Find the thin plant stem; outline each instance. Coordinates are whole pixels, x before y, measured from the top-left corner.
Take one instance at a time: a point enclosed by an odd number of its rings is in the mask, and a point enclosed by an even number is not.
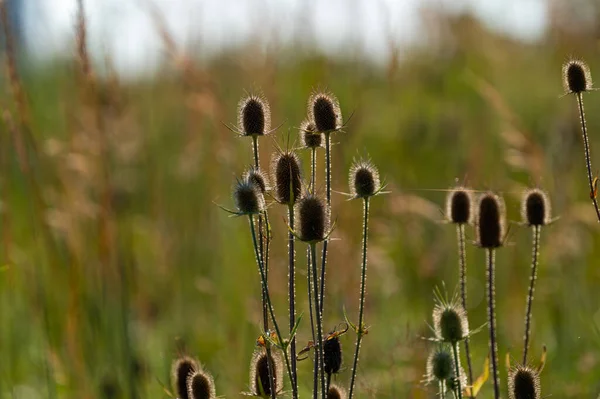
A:
[[[309,314],[310,318],[312,339],[313,343],[316,342],[315,331],[315,323],[313,311],[312,297],[317,287],[317,282],[313,282],[311,276],[311,256],[310,245],[307,249],[307,258],[308,262],[307,273],[307,283],[309,306]],[[316,181],[316,149],[312,147],[311,152],[311,188],[314,192]],[[317,358],[315,357],[313,364],[313,398],[316,399],[318,394],[318,375]]]
[[[288,274],[289,280],[288,284],[289,292],[289,321],[290,335],[293,330],[296,322],[295,301],[295,235],[291,232],[295,229],[294,222],[294,213],[293,204],[288,204],[288,216],[290,231],[288,234],[288,247],[289,265]],[[297,370],[296,347],[296,339],[295,336],[291,337],[290,348],[291,352],[292,382],[293,390],[297,392]]]
[[[311,148],[311,184],[310,186],[312,191],[314,192],[316,185],[316,148]]]
[[[460,279],[461,301],[462,306],[466,315],[467,309],[467,295],[466,288],[467,284],[466,263],[465,237],[464,224],[460,223],[457,226],[457,232],[459,256],[459,269]],[[465,338],[464,343],[468,369],[468,383],[471,387],[473,383],[472,366],[469,342],[469,338]],[[470,397],[474,397],[472,393]]]
[[[590,197],[593,203],[596,213],[598,221],[600,221],[600,210],[597,201],[593,182],[590,155],[589,143],[586,124],[585,117],[582,95],[579,91],[576,95],[582,130],[582,134],[584,143],[585,156],[587,173],[590,190]]]
[[[331,214],[331,133],[329,132],[324,133],[326,146],[325,150],[326,154],[326,199],[330,214]],[[321,314],[323,313],[324,305],[325,278],[326,272],[327,256],[329,239],[327,238],[323,241],[322,260],[321,269],[320,292],[319,305]]]
[[[456,389],[458,399],[462,399],[462,388],[460,378],[460,371],[458,353],[458,343],[453,341],[452,346],[453,350],[455,367]]]
[[[498,369],[497,349],[496,332],[495,307],[495,272],[494,268],[495,256],[495,250],[492,248],[487,248],[487,290],[488,312],[488,321],[490,337],[489,344],[490,350],[492,374],[494,385],[494,399],[500,399],[500,391]]]
[[[255,169],[257,170],[260,168],[259,164],[259,160],[258,141],[258,137],[255,135],[252,136],[253,150],[253,156]]]
[[[264,271],[264,264],[258,247],[253,215],[249,215],[249,221],[252,239],[255,255],[259,270],[261,279],[261,283],[263,291],[264,292],[272,322],[276,332],[279,341],[283,346],[283,340],[274,312],[268,289],[268,287]],[[287,350],[283,350],[284,359],[289,378],[292,382],[292,374],[289,357],[288,356]],[[292,385],[293,392],[292,393],[294,399],[298,398],[297,392]]]
[[[352,399],[353,396],[361,343],[364,330],[363,322],[364,316],[364,308],[366,288],[367,255],[368,231],[369,205],[369,199],[368,197],[363,200],[363,210],[364,211],[363,218],[363,229],[362,252],[361,279],[360,295],[359,314],[359,319],[357,327],[357,338],[354,357],[348,398]]]
[[[315,315],[317,319],[317,333],[316,360],[320,374],[322,397],[324,399],[326,398],[326,389],[324,367],[323,344],[322,314],[320,309],[319,296],[317,285],[315,283]],[[316,243],[310,243],[311,257],[312,267],[313,281],[317,282],[317,273],[316,250]]]
[[[527,300],[525,322],[524,344],[523,359],[523,365],[527,365],[527,357],[529,345],[532,305],[534,296],[535,284],[537,276],[537,269],[539,250],[541,227],[536,225],[532,227],[533,235],[533,240],[532,259],[530,283]]]

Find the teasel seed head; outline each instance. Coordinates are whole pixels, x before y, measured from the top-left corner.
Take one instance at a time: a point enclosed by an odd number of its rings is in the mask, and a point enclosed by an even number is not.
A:
[[[283,366],[280,353],[279,352],[271,351],[270,360],[265,349],[263,348],[258,348],[254,353],[252,357],[250,369],[250,393],[254,396],[262,397],[266,398],[271,396],[271,387],[269,379],[269,366],[273,375],[276,394],[280,393],[283,389]]]
[[[315,125],[316,132],[326,133],[338,130],[342,127],[342,117],[341,112],[337,98],[331,93],[330,93],[320,91],[312,93],[308,101],[308,112],[309,118]]]
[[[176,394],[179,399],[189,399],[187,384],[188,376],[196,371],[200,368],[199,363],[194,359],[187,356],[183,356],[173,361],[171,369],[172,381]]]
[[[427,360],[426,369],[426,376],[425,376],[427,383],[432,383],[438,381],[445,381],[454,376],[454,359],[450,349],[445,345],[441,345],[431,352]]]
[[[355,160],[350,168],[349,179],[350,193],[355,198],[367,198],[378,194],[381,190],[381,184],[377,168],[369,160],[361,160],[357,161]]]
[[[468,320],[464,309],[459,303],[437,303],[433,311],[433,326],[437,340],[450,343],[455,343],[463,340],[469,336],[469,329]]]
[[[235,185],[233,191],[233,197],[237,210],[240,215],[252,215],[261,213],[265,208],[265,202],[264,197],[257,185],[245,177],[244,179],[238,180]]]
[[[575,93],[575,94],[591,90],[592,88],[592,82],[590,70],[586,63],[580,60],[571,60],[564,63],[562,68],[563,76],[563,85],[566,93]]]
[[[336,335],[325,339],[323,347],[324,367],[325,373],[329,375],[338,373],[341,367],[342,363],[342,349],[340,340],[338,335]]]
[[[472,221],[473,207],[473,197],[470,190],[463,187],[456,187],[449,192],[446,201],[446,216],[451,223],[460,224],[468,224]]]
[[[271,121],[270,108],[268,103],[262,95],[250,94],[240,100],[238,108],[238,129],[243,136],[259,136],[267,134],[270,129]]]
[[[509,370],[508,379],[509,399],[541,399],[541,388],[539,374],[536,370],[526,366],[517,366]]]
[[[274,182],[274,190],[275,198],[279,203],[292,205],[300,199],[302,186],[301,177],[301,168],[299,159],[294,151],[280,153],[275,155],[272,161],[272,178]]]
[[[476,223],[476,231],[477,243],[480,247],[492,249],[502,246],[505,233],[505,209],[503,199],[490,192],[480,196],[477,206]]]
[[[547,194],[538,188],[526,190],[524,193],[522,202],[521,211],[523,222],[530,226],[542,226],[551,222],[551,206]]]
[[[188,395],[190,399],[216,399],[216,392],[214,380],[211,374],[206,371],[200,366],[197,370],[188,375],[187,384]]]
[[[304,242],[313,243],[323,241],[326,237],[330,224],[330,219],[329,210],[324,200],[320,197],[311,193],[307,193],[302,198],[295,206],[296,218],[298,222],[297,233],[299,239]]]
[[[327,399],[345,399],[347,398],[347,394],[345,390],[341,387],[335,384],[331,384],[328,391],[327,395]]]
[[[261,169],[259,169],[252,167],[246,171],[244,175],[244,179],[255,185],[263,195],[270,190],[269,182],[267,176],[263,173]]]
[[[299,130],[301,146],[304,148],[309,148],[313,149],[323,146],[324,138],[322,133],[315,132],[316,128],[314,122],[305,119],[302,123]]]

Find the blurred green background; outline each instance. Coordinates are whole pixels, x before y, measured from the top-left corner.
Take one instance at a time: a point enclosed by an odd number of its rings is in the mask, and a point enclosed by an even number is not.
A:
[[[357,387],[361,398],[434,398],[436,390],[422,384],[429,344],[421,338],[429,334],[434,288],[444,283],[451,293],[457,284],[458,264],[454,226],[442,223],[446,191],[458,181],[478,190],[493,190],[505,196],[510,227],[507,246],[497,252],[497,314],[503,395],[507,397],[505,356],[514,364],[521,357],[524,313],[531,255],[531,233],[520,221],[519,203],[523,188],[537,186],[548,190],[558,222],[543,229],[539,273],[534,305],[531,357],[536,365],[545,344],[549,354],[542,376],[542,393],[557,398],[593,398],[600,393],[600,231],[588,193],[583,150],[575,98],[562,95],[561,66],[571,55],[588,61],[593,75],[600,73],[598,23],[556,17],[542,39],[528,43],[493,32],[469,14],[430,13],[427,23],[439,33],[421,45],[389,49],[394,56],[386,63],[376,63],[358,54],[327,56],[308,47],[265,47],[251,43],[209,59],[197,59],[169,42],[168,30],[162,33],[166,64],[153,76],[125,81],[110,69],[110,56],[93,81],[83,75],[77,56],[41,65],[21,59],[18,65],[26,100],[15,101],[9,80],[3,79],[0,176],[0,398],[167,398],[171,360],[183,353],[197,357],[215,376],[218,394],[233,398],[248,389],[248,365],[261,326],[260,285],[246,219],[229,217],[214,204],[232,206],[230,194],[233,182],[251,163],[251,141],[237,137],[222,125],[236,122],[237,103],[246,91],[262,91],[271,104],[274,125],[283,124],[276,133],[260,140],[261,166],[266,169],[275,145],[292,146],[297,140],[297,127],[306,115],[306,100],[314,88],[326,88],[338,96],[345,119],[353,115],[333,148],[333,190],[347,192],[347,172],[354,156],[370,156],[388,183],[391,193],[372,200],[366,323],[372,327],[363,342]],[[360,271],[361,204],[334,193],[333,214],[337,221],[327,274],[325,328],[330,329],[343,320],[343,307],[356,320]],[[287,318],[287,273],[285,208],[275,204],[269,209],[274,231],[271,259],[270,289],[281,324]],[[486,323],[484,252],[468,245],[469,317],[472,328]],[[584,95],[594,168],[599,165],[600,93]],[[307,312],[304,244],[298,244],[298,310]],[[472,339],[475,371],[482,369],[487,350],[486,328]],[[354,336],[342,336],[346,367],[335,381],[347,386]],[[311,363],[300,362],[301,397],[310,396]],[[309,325],[306,317],[297,336],[301,343],[309,340]],[[318,184],[324,192],[322,153],[320,153]],[[479,398],[493,397],[489,380]],[[307,173],[309,153],[301,153]],[[469,243],[475,238],[471,229],[467,230]]]

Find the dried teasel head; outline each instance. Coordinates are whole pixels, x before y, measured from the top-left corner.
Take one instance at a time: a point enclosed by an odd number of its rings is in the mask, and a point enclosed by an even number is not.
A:
[[[267,351],[263,348],[259,348],[254,353],[252,357],[250,369],[250,395],[266,398],[271,397],[271,385],[269,379],[269,368],[273,376],[273,384],[276,394],[280,393],[283,389],[283,365],[280,354],[278,352],[272,351],[270,357],[267,355]]]
[[[323,146],[324,140],[323,134],[316,132],[315,123],[309,120],[302,121],[299,131],[300,141],[302,148],[308,148],[313,149],[318,148]]]
[[[238,129],[241,135],[246,136],[260,136],[269,133],[271,124],[271,117],[269,104],[263,96],[254,94],[250,94],[241,99],[238,106]]]
[[[216,399],[216,391],[213,376],[205,370],[200,365],[197,370],[189,374],[187,380],[187,385],[188,395],[190,399]]]
[[[535,188],[524,191],[521,207],[521,213],[523,222],[530,226],[542,226],[551,222],[551,207],[550,202],[546,193],[539,189]]]
[[[592,82],[590,70],[586,63],[580,60],[571,60],[564,63],[562,68],[563,80],[563,86],[566,93],[572,93],[576,94],[587,91],[592,90]]]
[[[468,224],[471,222],[473,214],[473,195],[469,189],[462,187],[457,187],[449,191],[446,200],[446,216],[449,222],[457,224]]]
[[[425,379],[427,383],[430,383],[448,380],[454,376],[454,359],[451,351],[449,347],[445,345],[440,345],[431,352],[427,360]]]
[[[200,368],[199,363],[193,358],[187,356],[183,356],[173,361],[171,369],[171,376],[174,389],[179,399],[189,399],[187,384],[188,376],[196,371]]]
[[[350,169],[349,178],[350,194],[355,198],[368,198],[381,192],[381,184],[378,171],[371,161],[365,160],[357,160],[359,161],[354,161]]]
[[[327,393],[327,399],[345,399],[347,398],[347,394],[345,390],[341,387],[335,384],[331,384]]]
[[[265,208],[265,202],[264,197],[259,187],[252,181],[246,178],[237,181],[233,189],[233,198],[239,215],[252,215],[261,213]]]
[[[509,370],[508,379],[509,399],[541,399],[541,387],[539,374],[535,369],[525,366],[518,366],[514,367]]]
[[[309,120],[313,122],[317,133],[329,133],[338,130],[342,127],[342,115],[337,98],[331,93],[320,91],[311,94],[308,101],[308,110]]]
[[[503,200],[494,193],[489,192],[482,195],[479,199],[476,210],[476,216],[475,227],[477,240],[477,244],[483,248],[493,249],[502,246],[505,233],[505,209]]]
[[[244,174],[244,179],[255,185],[259,189],[262,194],[264,194],[270,190],[269,181],[267,177],[263,171],[254,167],[250,167]]]
[[[451,302],[443,301],[438,299],[433,311],[433,327],[435,334],[437,340],[449,343],[456,343],[469,337],[469,326],[466,312],[462,306],[456,301]]]
[[[272,179],[274,183],[274,194],[275,198],[279,203],[284,204],[292,205],[300,199],[302,187],[301,174],[301,168],[299,159],[295,152],[291,151],[286,151],[275,155],[272,161],[271,167],[272,173]]]
[[[340,340],[338,335],[334,334],[330,334],[330,336],[326,338],[323,344],[324,370],[327,375],[336,374],[340,371],[342,364],[342,349]]]
[[[304,242],[313,243],[319,242],[325,240],[330,226],[330,220],[329,209],[323,199],[316,194],[306,193],[295,206],[296,218],[298,222],[297,235],[300,240]]]

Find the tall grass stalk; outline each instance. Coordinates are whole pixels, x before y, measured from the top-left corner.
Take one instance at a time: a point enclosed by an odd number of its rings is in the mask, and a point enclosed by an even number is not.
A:
[[[525,322],[524,342],[523,359],[522,365],[527,365],[527,358],[529,345],[531,321],[532,304],[534,296],[535,284],[537,276],[537,270],[541,230],[541,226],[537,225],[532,226],[533,242],[531,271],[530,282],[527,300]]]
[[[459,269],[460,287],[461,303],[464,310],[467,311],[467,295],[466,288],[467,284],[466,263],[465,236],[464,223],[458,223],[456,227],[457,231],[457,235],[459,256]],[[468,380],[469,386],[473,384],[472,364],[470,352],[469,339],[468,337],[464,339],[465,350],[465,354],[467,361],[468,371]]]
[[[500,386],[498,370],[497,345],[495,311],[495,250],[492,248],[486,248],[486,254],[487,266],[486,271],[487,277],[486,281],[487,285],[488,319],[490,337],[489,344],[491,360],[492,374],[494,386],[494,399],[500,399]]]
[[[366,288],[367,253],[368,233],[369,203],[369,197],[363,198],[363,228],[362,251],[361,278],[360,296],[359,315],[359,319],[357,327],[357,338],[353,362],[349,393],[349,399],[352,399],[354,391],[355,381],[359,357],[361,343],[364,332],[363,320],[364,318],[364,308]]]

